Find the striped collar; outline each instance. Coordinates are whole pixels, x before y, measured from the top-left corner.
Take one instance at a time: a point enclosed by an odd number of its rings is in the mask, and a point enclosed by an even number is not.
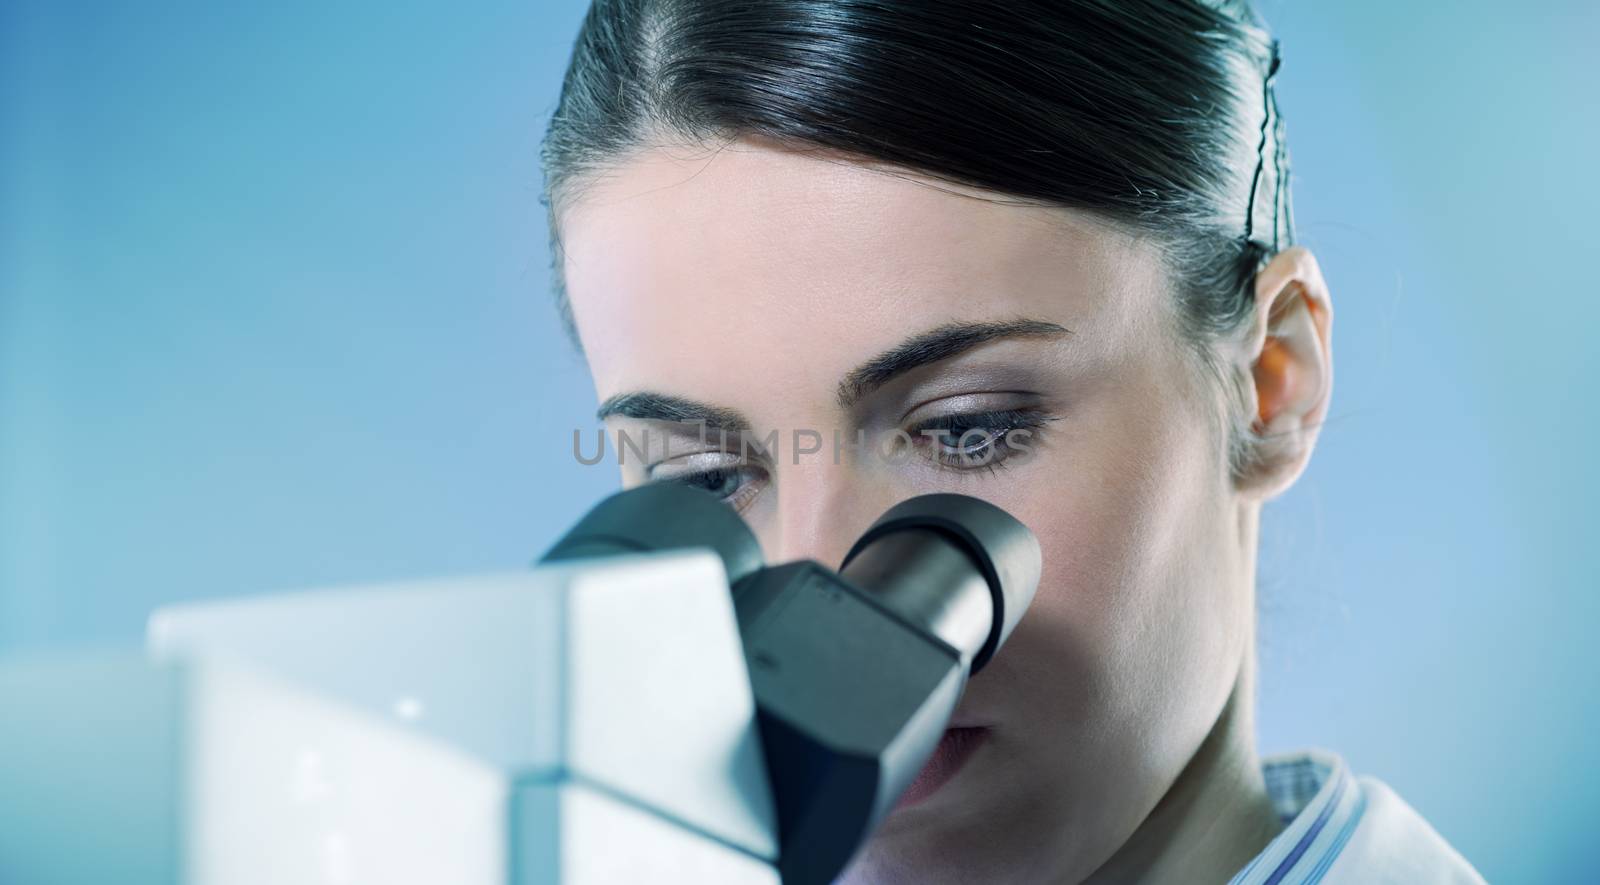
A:
[[[1275,885],[1319,882],[1351,838],[1366,809],[1367,799],[1362,787],[1341,757],[1321,749],[1267,757],[1262,762],[1267,791],[1286,827],[1248,865],[1230,880],[1229,885]]]

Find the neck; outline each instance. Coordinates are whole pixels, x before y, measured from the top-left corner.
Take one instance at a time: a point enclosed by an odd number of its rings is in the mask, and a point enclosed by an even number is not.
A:
[[[1253,739],[1252,694],[1252,656],[1247,655],[1221,715],[1196,753],[1167,792],[1129,840],[1087,880],[1092,883],[1137,881],[1150,883],[1225,882],[1246,865],[1282,828],[1268,796]]]

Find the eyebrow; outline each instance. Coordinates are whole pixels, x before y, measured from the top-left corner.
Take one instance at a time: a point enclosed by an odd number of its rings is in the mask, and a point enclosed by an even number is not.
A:
[[[919,334],[872,358],[848,373],[837,388],[837,402],[847,410],[864,397],[896,377],[926,365],[948,359],[993,341],[1017,338],[1034,338],[1057,339],[1073,333],[1057,323],[1028,319],[1017,319],[1008,321],[946,324]]]
[[[751,426],[749,420],[737,410],[711,405],[683,397],[648,391],[638,391],[611,396],[597,409],[596,418],[602,421],[611,416],[676,423],[704,423],[708,430],[724,430],[730,433],[748,433]]]
[[[1052,322],[1028,319],[988,322],[949,323],[918,334],[866,361],[846,374],[837,387],[836,397],[840,406],[847,409],[895,378],[920,367],[945,360],[998,340],[1024,338],[1057,339],[1072,334],[1072,330]],[[708,429],[738,433],[749,432],[752,423],[739,411],[673,395],[649,391],[637,391],[615,395],[605,400],[595,414],[599,421],[614,416],[677,423],[704,423]]]

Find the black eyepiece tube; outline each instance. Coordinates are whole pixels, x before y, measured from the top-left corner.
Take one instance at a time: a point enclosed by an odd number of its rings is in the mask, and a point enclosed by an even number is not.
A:
[[[680,483],[661,481],[618,492],[598,503],[538,561],[548,563],[600,556],[700,547],[712,548],[722,559],[730,585],[764,566],[759,542],[739,515],[711,493]]]
[[[1028,528],[996,506],[961,494],[931,494],[908,499],[888,510],[855,544],[837,573],[809,560],[783,564],[754,573],[734,587],[735,603],[755,695],[780,826],[779,872],[784,885],[824,885],[833,881],[892,808],[938,745],[971,674],[991,659],[1030,605],[1041,570],[1041,548]]]
[[[910,498],[890,508],[856,541],[840,567],[840,574],[858,586],[873,591],[880,601],[924,626],[970,657],[970,674],[978,673],[1009,635],[1032,600],[1041,572],[1041,550],[1034,534],[1004,510],[978,498],[952,493],[933,493]],[[963,565],[976,571],[988,593],[988,607],[973,603],[960,578]],[[972,648],[970,637],[981,630],[978,646]],[[941,554],[940,545],[952,548]]]
[[[958,494],[928,494],[904,500],[884,513],[853,546],[837,572],[809,559],[764,568],[759,542],[737,513],[706,491],[675,483],[656,483],[618,493],[599,503],[541,558],[542,563],[693,547],[714,549],[726,568],[757,711],[779,830],[778,870],[784,885],[825,885],[834,879],[893,806],[936,747],[971,675],[992,659],[1030,605],[1041,571],[1041,548],[1031,532],[1002,509],[980,499]]]

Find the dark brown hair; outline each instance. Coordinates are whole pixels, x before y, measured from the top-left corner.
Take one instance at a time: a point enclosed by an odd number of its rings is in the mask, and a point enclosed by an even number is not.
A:
[[[1251,281],[1267,257],[1292,242],[1287,155],[1272,86],[1278,63],[1277,45],[1244,0],[595,0],[584,20],[542,148],[556,294],[568,332],[577,343],[561,271],[559,211],[594,173],[665,136],[702,144],[749,135],[869,160],[1033,203],[1084,209],[1159,242],[1176,282],[1180,322],[1195,355],[1231,399],[1227,425],[1230,466],[1243,472],[1259,438],[1245,406],[1248,370],[1223,365],[1214,344],[1244,327],[1255,311]]]

